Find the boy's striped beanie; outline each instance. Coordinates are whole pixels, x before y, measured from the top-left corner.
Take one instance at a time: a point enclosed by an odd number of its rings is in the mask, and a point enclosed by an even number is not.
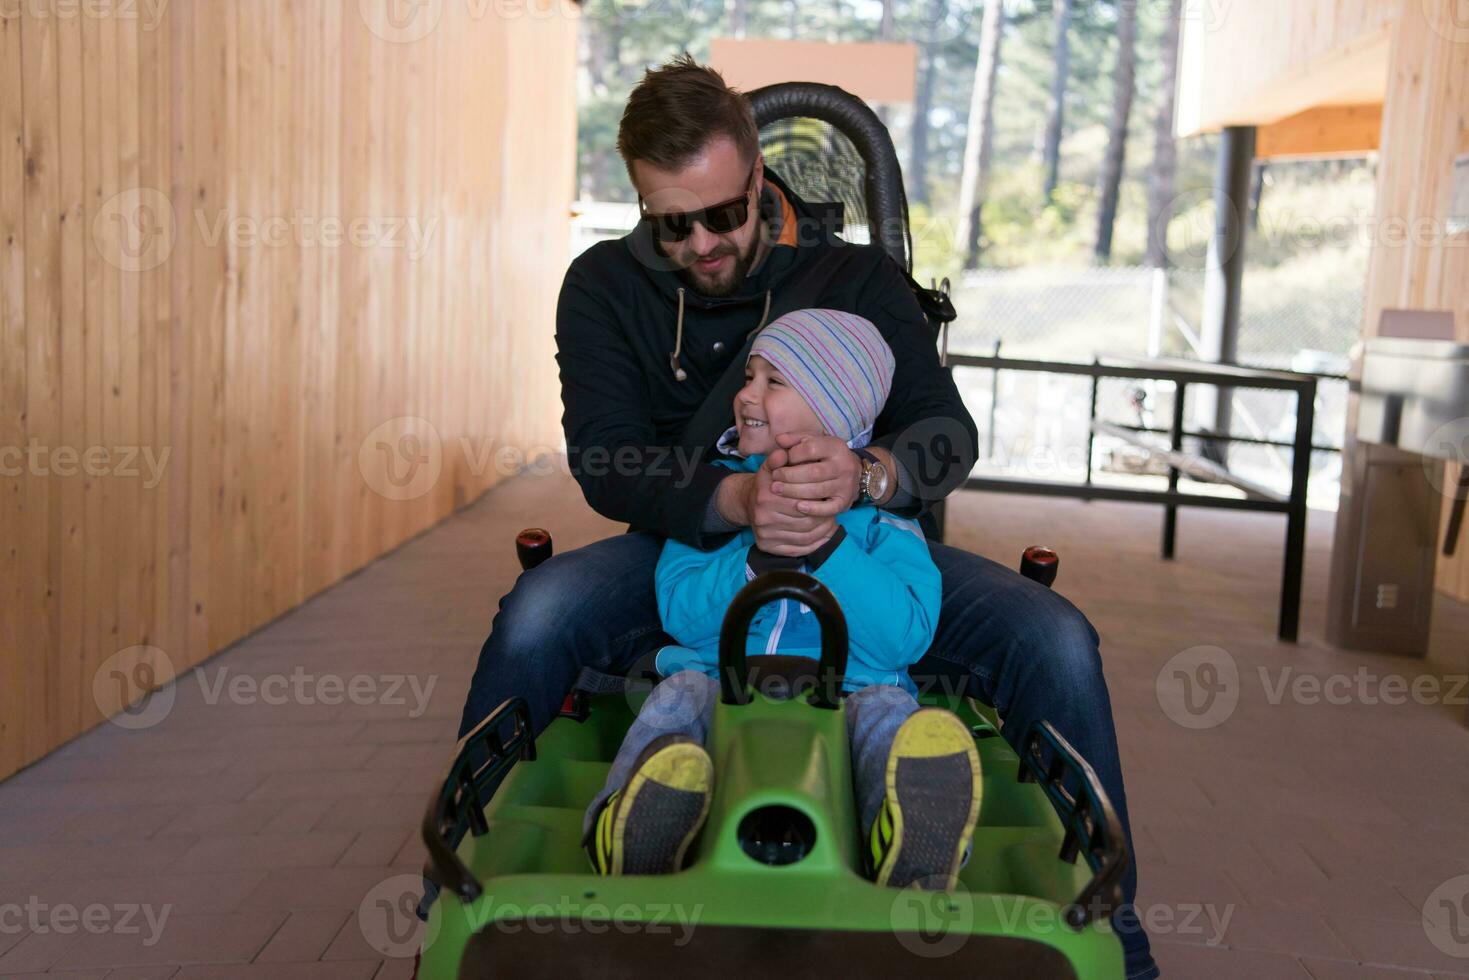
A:
[[[750,357],[760,355],[798,391],[820,420],[827,435],[836,435],[850,444],[861,435],[861,445],[869,441],[871,429],[890,392],[895,365],[893,352],[873,323],[859,315],[828,309],[804,309],[785,314],[762,329],[753,342]]]

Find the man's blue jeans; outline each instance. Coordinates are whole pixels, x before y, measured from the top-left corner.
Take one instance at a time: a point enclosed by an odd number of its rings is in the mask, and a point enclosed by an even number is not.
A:
[[[1003,734],[1013,742],[1038,719],[1049,720],[1092,766],[1116,809],[1130,840],[1130,824],[1110,703],[1095,629],[1066,598],[987,558],[931,541],[930,552],[943,577],[943,597],[937,632],[930,650],[910,671],[921,690],[933,687],[973,696],[997,709],[1004,721]],[[654,591],[654,573],[662,545],[660,536],[628,532],[556,556],[520,576],[511,592],[503,597],[490,634],[481,651],[461,723],[461,737],[510,696],[526,698],[537,734],[550,723],[583,666],[607,673],[625,673],[641,657],[674,640],[662,631]],[[1132,909],[1138,876],[1134,862],[1124,880],[1125,905],[1113,918],[1126,950],[1128,980],[1157,977],[1146,937]]]

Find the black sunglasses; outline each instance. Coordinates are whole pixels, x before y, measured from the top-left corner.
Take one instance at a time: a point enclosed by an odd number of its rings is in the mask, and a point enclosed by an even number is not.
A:
[[[745,191],[738,197],[715,204],[698,211],[652,214],[645,211],[645,205],[641,194],[638,200],[641,218],[650,223],[653,237],[661,243],[672,243],[684,241],[693,233],[694,222],[701,224],[712,234],[725,234],[743,226],[748,218],[750,192],[753,188],[756,167],[753,163]]]

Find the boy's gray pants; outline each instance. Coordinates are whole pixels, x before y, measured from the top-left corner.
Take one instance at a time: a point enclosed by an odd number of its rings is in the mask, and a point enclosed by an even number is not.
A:
[[[657,683],[625,736],[602,788],[586,811],[583,828],[584,838],[590,831],[598,811],[609,796],[626,785],[644,749],[657,737],[674,733],[685,735],[705,746],[720,690],[718,681],[694,670],[683,670]],[[851,750],[853,776],[864,841],[879,811],[885,791],[886,766],[892,741],[899,727],[919,707],[915,698],[902,688],[889,685],[869,685],[852,693],[844,699]]]

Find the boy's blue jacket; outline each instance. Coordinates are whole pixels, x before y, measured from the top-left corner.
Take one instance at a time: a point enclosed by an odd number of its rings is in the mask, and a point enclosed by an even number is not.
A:
[[[917,693],[906,669],[926,652],[936,631],[941,599],[941,578],[917,521],[891,514],[872,506],[857,506],[837,516],[836,544],[807,557],[800,566],[832,591],[845,616],[850,637],[845,687],[849,691],[873,684],[892,684]],[[687,668],[717,677],[719,635],[724,616],[735,594],[764,567],[764,553],[754,549],[754,532],[747,526],[721,547],[705,552],[672,539],[666,540],[655,574],[656,597],[663,628],[679,645],[663,647],[657,654],[656,668],[663,677]],[[747,656],[777,653],[819,658],[820,632],[815,616],[804,604],[785,599],[765,605],[753,619],[747,639]],[[755,455],[742,459],[720,459],[713,464],[745,472],[757,471],[765,456]]]

